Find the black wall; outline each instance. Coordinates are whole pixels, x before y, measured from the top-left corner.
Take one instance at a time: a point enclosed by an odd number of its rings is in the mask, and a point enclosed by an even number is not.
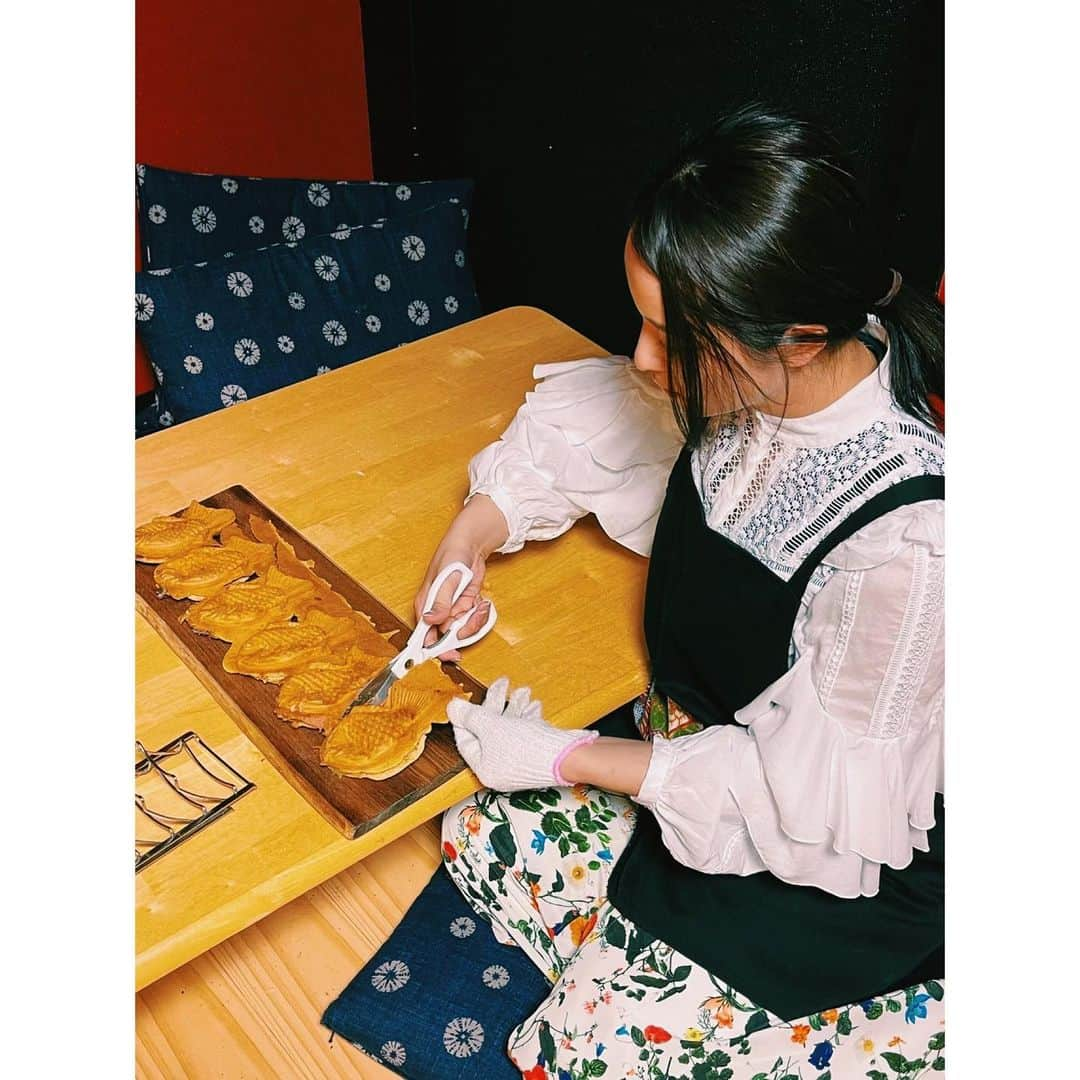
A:
[[[478,185],[469,243],[481,299],[488,312],[517,303],[542,307],[616,353],[631,350],[639,324],[625,288],[621,257],[629,205],[638,187],[681,139],[732,105],[755,99],[797,109],[831,128],[855,154],[897,266],[911,283],[933,291],[943,264],[943,19],[941,5],[931,0],[742,0],[647,3],[441,3],[434,0],[361,0],[375,176],[384,180],[472,175]]]

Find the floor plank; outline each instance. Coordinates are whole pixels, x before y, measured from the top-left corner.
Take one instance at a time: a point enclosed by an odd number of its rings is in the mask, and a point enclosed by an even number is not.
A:
[[[324,1010],[392,931],[439,864],[439,828],[434,820],[418,828],[142,990],[136,997],[136,1079],[143,1080],[386,1080],[394,1075],[343,1039],[335,1038],[319,1023]]]

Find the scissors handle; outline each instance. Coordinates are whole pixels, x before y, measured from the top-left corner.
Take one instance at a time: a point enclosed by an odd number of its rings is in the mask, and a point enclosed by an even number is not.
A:
[[[432,626],[421,618],[409,639],[407,646],[391,665],[391,671],[399,679],[412,667],[443,653],[475,643],[488,633],[496,621],[497,613],[494,605],[489,602],[490,610],[483,626],[473,634],[463,638],[459,636],[462,629],[476,613],[478,605],[474,605],[452,622],[447,632],[429,646],[424,647],[424,640]],[[451,606],[457,601],[473,578],[473,573],[463,562],[453,562],[443,568],[431,584],[425,602],[425,613],[433,607],[439,591],[452,574],[459,573],[461,578],[454,588],[450,601]]]
[[[468,611],[454,620],[447,632],[440,639],[423,649],[424,660],[452,650],[463,648],[474,643],[484,637],[492,629],[497,617],[497,612],[493,602],[489,601],[489,611],[488,616],[481,628],[471,635],[463,638],[458,636],[461,630],[475,614],[479,605],[475,605]]]
[[[473,578],[472,570],[461,562],[453,562],[446,565],[437,575],[430,586],[425,602],[424,613],[430,612],[433,608],[439,592],[442,586],[453,573],[460,573],[461,577],[454,590],[450,600],[451,607],[459,598]],[[414,632],[414,636],[419,635],[421,642],[431,624],[423,624],[422,620]],[[421,624],[424,626],[424,634],[419,633]]]

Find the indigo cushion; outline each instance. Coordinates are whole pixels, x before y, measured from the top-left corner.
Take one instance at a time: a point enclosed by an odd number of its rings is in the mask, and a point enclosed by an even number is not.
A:
[[[406,218],[355,228],[181,267],[136,274],[135,323],[158,380],[158,423],[160,427],[197,417],[475,318],[481,313],[466,255],[465,225],[460,204],[444,203]]]
[[[486,923],[466,902],[441,866],[388,940],[325,1011],[322,1023],[401,1075],[419,1080],[462,1080],[474,1078],[520,1080],[520,1075],[505,1052],[511,1031],[536,1008],[549,992],[552,986],[521,949],[497,943]]]
[[[135,432],[136,438],[159,430],[168,423],[171,418],[167,419],[166,424],[162,425],[161,416],[165,409],[159,390],[155,390],[136,399]]]
[[[300,241],[346,227],[409,215],[455,199],[468,213],[473,187],[471,180],[412,181],[408,182],[335,181],[247,178],[181,172],[139,164],[137,169],[137,203],[145,269],[156,269],[209,260],[229,252],[236,253],[279,242]]]

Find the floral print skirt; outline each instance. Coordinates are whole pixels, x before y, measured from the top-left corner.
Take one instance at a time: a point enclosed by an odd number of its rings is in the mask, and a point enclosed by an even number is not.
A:
[[[443,859],[453,881],[502,943],[523,949],[553,983],[549,997],[511,1033],[506,1051],[527,1080],[582,1080],[602,1076],[648,1080],[835,1080],[852,1077],[886,1080],[944,1075],[944,987],[937,980],[862,1002],[837,1004],[795,1021],[781,1020],[621,915],[606,899],[608,875],[631,836],[637,807],[624,797],[581,785],[504,794],[483,790],[449,810],[443,821]]]

